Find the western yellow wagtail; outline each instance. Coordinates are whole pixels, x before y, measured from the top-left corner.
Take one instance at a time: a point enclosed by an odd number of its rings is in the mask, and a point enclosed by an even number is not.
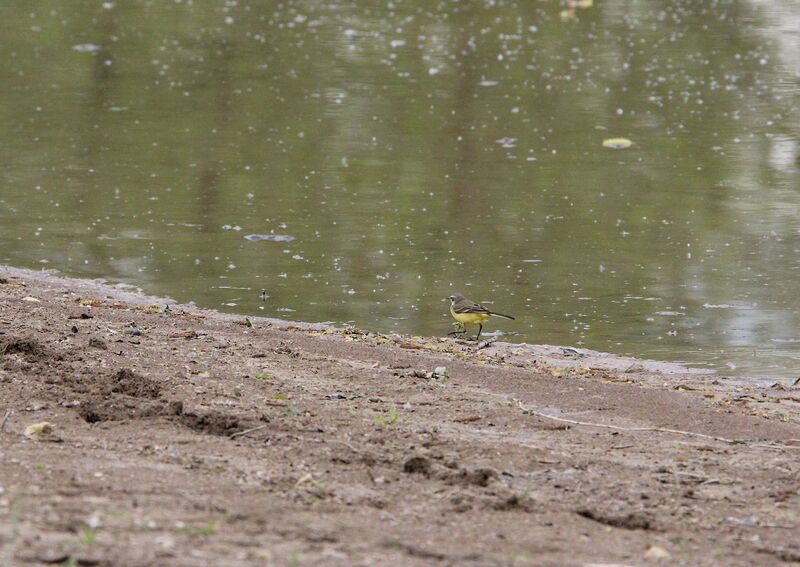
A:
[[[494,312],[482,305],[465,298],[462,294],[457,293],[447,297],[450,301],[450,311],[454,319],[460,323],[465,327],[467,323],[479,325],[479,331],[475,340],[478,341],[482,330],[482,325],[490,316],[494,316],[512,320],[516,319],[512,316]]]

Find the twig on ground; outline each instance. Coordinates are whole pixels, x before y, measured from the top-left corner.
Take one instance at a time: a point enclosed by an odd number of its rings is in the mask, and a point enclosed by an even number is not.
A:
[[[257,431],[264,429],[268,427],[268,425],[262,425],[255,427],[231,434],[229,437],[231,439],[251,433]]]
[[[1,422],[0,423],[0,433],[3,433],[6,423],[10,417],[12,413],[11,409],[6,409],[4,416]]]
[[[351,444],[345,441],[341,440],[333,439],[334,440],[329,440],[331,441],[343,445],[349,449],[353,452],[359,455],[363,453]]]
[[[494,339],[489,339],[482,342],[478,343],[476,350],[480,350],[488,347],[495,343],[498,339],[496,338],[492,338]]]
[[[777,443],[752,443],[746,440],[728,438],[700,433],[667,428],[655,427],[626,427],[614,425],[579,421],[550,415],[524,406],[521,401],[511,398],[511,399],[523,413],[565,423],[582,426],[604,428],[628,432],[657,432],[688,436],[711,440],[734,445],[746,445],[754,447],[758,447],[774,449],[785,449],[800,450],[800,446],[788,445]]]

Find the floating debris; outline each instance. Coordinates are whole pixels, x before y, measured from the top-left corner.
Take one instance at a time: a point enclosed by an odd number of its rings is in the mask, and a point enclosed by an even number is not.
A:
[[[245,236],[244,235],[244,239],[255,242],[258,241],[286,242],[289,242],[295,240],[295,237],[290,235],[270,234],[266,235],[262,234],[250,234]]]
[[[602,144],[604,148],[619,149],[625,149],[630,147],[633,143],[632,141],[626,138],[609,138],[604,140]]]

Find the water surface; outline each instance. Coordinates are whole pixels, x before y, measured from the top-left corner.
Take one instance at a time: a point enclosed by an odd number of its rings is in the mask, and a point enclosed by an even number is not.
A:
[[[763,376],[795,377],[800,371],[800,38],[800,2],[668,1],[601,2],[572,10],[557,2],[186,2],[8,1],[0,9],[0,161],[0,262],[132,283],[150,292],[229,311],[314,321],[350,322],[365,329],[439,335],[451,330],[444,297],[457,291],[518,317],[491,325],[508,340],[581,346]],[[628,137],[634,144],[626,150],[606,149],[601,142],[610,137]]]

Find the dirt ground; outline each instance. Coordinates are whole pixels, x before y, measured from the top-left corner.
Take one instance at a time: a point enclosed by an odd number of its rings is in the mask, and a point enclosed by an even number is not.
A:
[[[0,266],[0,565],[197,566],[304,565],[553,565],[783,565],[800,561],[800,391],[791,381],[757,384],[574,349],[497,343],[482,346],[445,338],[393,336],[213,313],[90,282]]]

